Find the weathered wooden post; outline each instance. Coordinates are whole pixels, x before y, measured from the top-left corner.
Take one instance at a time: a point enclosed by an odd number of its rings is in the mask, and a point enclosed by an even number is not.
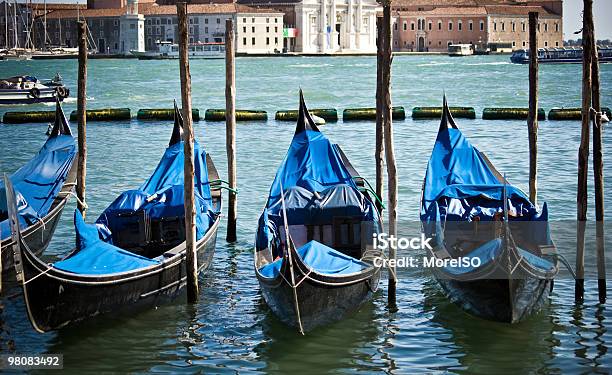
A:
[[[590,125],[589,120],[592,97],[592,87],[591,83],[592,65],[593,26],[592,0],[583,0],[584,7],[583,16],[583,72],[582,79],[583,83],[582,88],[582,115],[581,138],[578,156],[578,175],[577,198],[577,243],[576,266],[575,297],[575,302],[582,302],[584,297],[584,254],[586,221],[588,202],[587,187]]]
[[[225,43],[226,53],[226,85],[225,89],[226,103],[226,149],[228,161],[228,172],[229,186],[232,190],[229,191],[227,234],[226,239],[229,243],[237,240],[236,232],[237,220],[237,197],[235,191],[237,187],[236,168],[236,150],[235,146],[236,140],[236,121],[235,96],[236,92],[235,87],[235,59],[233,19],[226,19]]]
[[[384,146],[386,158],[388,181],[388,201],[387,205],[388,213],[388,236],[397,236],[397,197],[398,193],[396,164],[394,152],[393,137],[392,114],[391,87],[391,68],[392,60],[391,41],[392,37],[391,32],[391,0],[383,0],[383,18],[382,59],[382,83],[381,87],[382,103],[382,116],[384,128]],[[396,272],[395,267],[389,266],[389,277],[388,300],[389,306],[395,308],[396,304]],[[396,257],[396,249],[390,245],[389,252],[389,258],[393,261]]]
[[[375,189],[377,195],[383,200],[384,158],[384,130],[383,125],[382,94],[382,59],[383,55],[382,46],[382,40],[384,36],[382,20],[377,16],[376,27],[377,25],[377,69],[376,92],[376,120],[375,153],[376,175]],[[379,212],[382,212],[382,204],[377,200],[376,204]]]
[[[539,16],[537,12],[529,12],[529,29],[530,51],[529,76],[529,108],[528,123],[529,157],[529,196],[532,203],[537,206],[537,155],[538,149],[537,145],[538,131],[538,86],[539,82],[538,71],[539,67],[538,54],[538,49],[537,26]]]
[[[602,118],[600,96],[600,85],[599,60],[593,24],[592,29],[593,38],[591,39],[592,45],[592,104],[595,114],[593,117],[593,157],[595,204],[596,234],[597,267],[598,281],[598,295],[600,303],[605,303],[607,298],[606,285],[605,248],[604,211],[604,188],[603,165],[602,130]]]
[[[77,105],[78,137],[77,181],[76,192],[78,200],[77,207],[85,218],[87,207],[85,203],[87,146],[86,141],[86,95],[88,50],[87,41],[87,23],[84,21],[78,21],[78,72]]]
[[[195,207],[194,184],[194,135],[192,123],[191,82],[188,54],[188,26],[187,3],[183,2],[177,2],[178,27],[179,35],[179,51],[182,109],[184,120],[184,195],[185,217],[186,252],[187,294],[188,302],[192,303],[197,301],[199,292],[198,283],[198,269],[196,249]]]

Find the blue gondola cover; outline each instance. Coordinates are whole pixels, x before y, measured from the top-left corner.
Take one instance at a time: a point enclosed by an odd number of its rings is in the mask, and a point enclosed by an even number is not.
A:
[[[20,227],[25,228],[35,223],[48,213],[54,201],[65,182],[77,152],[75,142],[72,135],[59,134],[50,136],[36,156],[10,176],[16,193],[19,215]],[[0,182],[0,240],[11,236],[6,205],[6,195],[3,182]]]

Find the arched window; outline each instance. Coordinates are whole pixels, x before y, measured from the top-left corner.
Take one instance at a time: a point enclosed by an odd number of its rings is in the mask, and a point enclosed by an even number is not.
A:
[[[438,21],[438,30],[442,30],[442,21]]]
[[[415,26],[414,22],[411,22],[411,30],[414,31],[415,30]]]

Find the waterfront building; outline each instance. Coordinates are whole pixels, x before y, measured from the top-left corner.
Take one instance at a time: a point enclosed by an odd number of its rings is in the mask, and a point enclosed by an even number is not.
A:
[[[563,47],[562,0],[542,0],[538,1],[518,0],[393,0],[393,50],[398,51],[417,51],[446,52],[449,44],[473,44],[476,50],[485,50],[509,52],[514,49],[529,48],[528,12],[539,12],[538,39],[539,47]]]
[[[151,0],[89,0],[86,8],[57,4],[48,7],[46,12],[42,11],[41,4],[19,4],[15,9],[18,15],[16,24],[19,29],[8,36],[17,35],[18,41],[17,45],[24,48],[27,39],[30,45],[40,49],[45,45],[54,46],[77,47],[77,34],[76,21],[80,19],[87,21],[90,47],[99,53],[130,55],[130,50],[141,51],[156,51],[158,41],[178,42],[178,23],[175,5],[160,5]],[[283,48],[283,13],[263,8],[257,8],[231,3],[189,4],[189,43],[225,42],[225,20],[229,18],[234,20],[237,53],[263,54],[280,52]],[[27,11],[31,13],[30,19],[35,18],[34,26],[25,38],[25,31],[18,27],[25,24],[19,16]],[[11,49],[15,42],[10,38],[6,38],[7,42],[0,40],[0,45],[7,44]],[[7,27],[12,27],[12,22],[9,17]]]
[[[375,0],[237,0],[242,4],[276,10],[285,14],[284,20],[286,36],[284,46],[285,50],[304,53],[370,52],[376,52],[376,15],[382,9]]]

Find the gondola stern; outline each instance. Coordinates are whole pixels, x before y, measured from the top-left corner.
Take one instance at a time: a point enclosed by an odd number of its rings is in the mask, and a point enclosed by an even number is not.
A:
[[[171,138],[169,144],[170,147],[175,144],[180,142],[183,138],[183,125],[184,121],[180,109],[178,108],[176,100],[174,100],[174,125]]]
[[[458,128],[448,106],[447,98],[445,92],[443,95],[443,104],[442,115],[439,130],[440,131],[449,129],[450,124],[450,128],[457,129],[459,129]]]
[[[49,134],[49,138],[61,135],[72,135],[71,129],[68,122],[60,102],[59,98],[56,98],[56,103],[55,118],[53,126]]]
[[[300,87],[299,94],[299,111],[298,118],[296,126],[295,134],[298,134],[306,130],[310,130],[320,132],[308,110],[306,106],[304,98],[302,89]]]

